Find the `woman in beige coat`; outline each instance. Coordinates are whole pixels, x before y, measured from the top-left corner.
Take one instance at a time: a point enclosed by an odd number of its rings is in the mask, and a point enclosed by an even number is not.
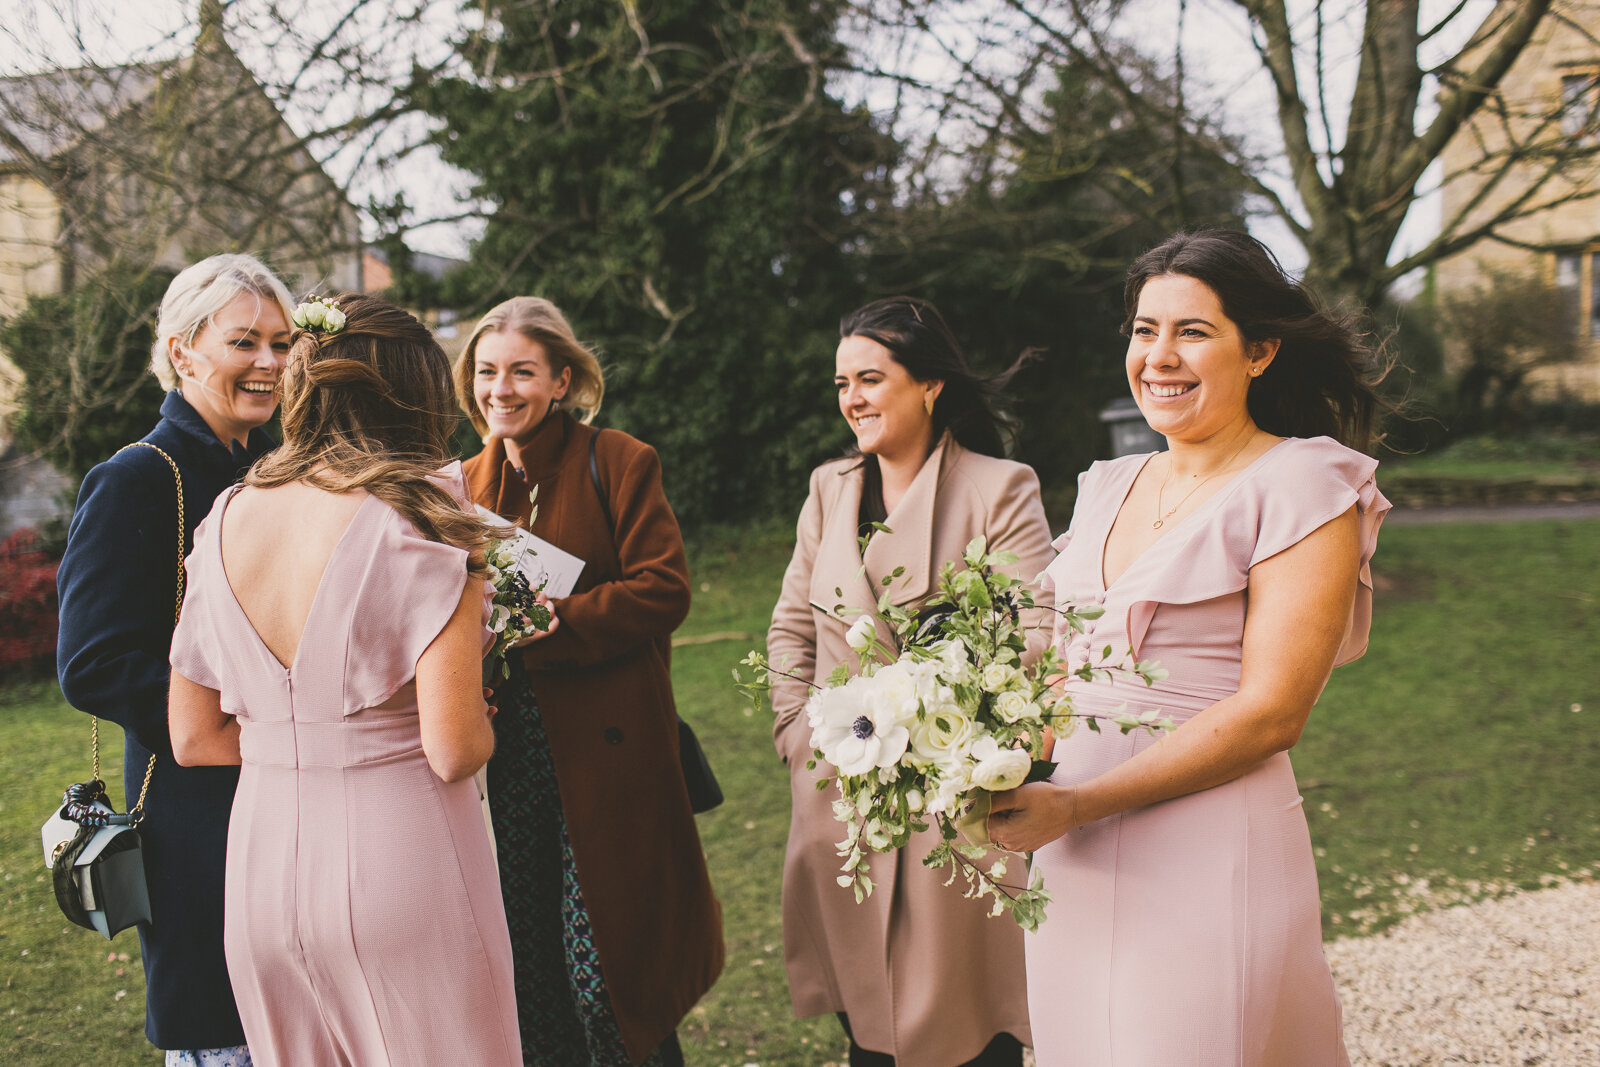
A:
[[[1002,424],[991,404],[1010,372],[990,381],[974,377],[950,331],[931,304],[894,297],[867,305],[843,319],[835,369],[840,409],[857,438],[850,455],[814,470],[797,529],[797,541],[768,635],[769,658],[800,678],[820,682],[838,665],[858,663],[844,637],[856,611],[876,603],[882,578],[905,568],[889,589],[893,603],[912,608],[934,592],[939,569],[977,536],[1020,557],[1014,572],[1030,581],[1052,558],[1048,526],[1032,468],[1003,459]],[[810,689],[803,681],[779,679],[772,692],[776,748],[790,769],[793,807],[783,884],[785,958],[796,1017],[836,1012],[851,1040],[850,1065],[1017,1067],[1029,1035],[1021,932],[1007,919],[989,919],[987,905],[964,898],[959,885],[943,885],[948,873],[924,868],[920,860],[940,841],[936,830],[916,835],[905,849],[870,859],[876,890],[861,904],[837,884],[836,842],[844,835],[830,808],[837,791],[815,786],[834,770],[820,760],[815,770],[803,711]],[[1034,611],[1033,655],[1049,641],[1049,608]],[[864,554],[857,538],[872,532]]]

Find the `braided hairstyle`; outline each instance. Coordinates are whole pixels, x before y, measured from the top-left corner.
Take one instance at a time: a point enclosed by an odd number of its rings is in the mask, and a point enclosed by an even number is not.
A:
[[[282,445],[258,461],[246,475],[245,483],[265,488],[298,481],[335,494],[362,489],[398,510],[426,539],[466,549],[469,574],[487,576],[483,548],[493,531],[429,477],[451,458],[451,436],[458,420],[450,362],[429,331],[412,315],[384,300],[361,294],[345,294],[337,299],[347,323],[337,334],[302,328],[295,333],[281,380]]]

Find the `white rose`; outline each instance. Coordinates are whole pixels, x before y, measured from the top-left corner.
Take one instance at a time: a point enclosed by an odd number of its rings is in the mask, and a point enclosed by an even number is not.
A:
[[[923,762],[945,764],[951,762],[960,756],[973,736],[975,723],[958,704],[946,703],[927,708],[922,718],[910,724],[912,752]]]
[[[306,327],[321,327],[327,307],[319,301],[311,301],[300,305]]]
[[[1031,713],[1038,715],[1038,709],[1032,705],[1025,694],[1014,690],[1009,690],[999,694],[994,705],[996,713],[1006,723],[1014,724]]]
[[[335,333],[343,329],[346,323],[346,315],[336,307],[328,307],[322,315],[322,326],[328,333]]]
[[[848,630],[845,639],[850,648],[857,652],[861,652],[869,648],[875,634],[875,627],[873,617],[864,614],[858,617]]]
[[[1025,750],[1012,748],[1001,748],[992,737],[984,737],[974,744],[971,753],[976,762],[971,773],[972,784],[992,792],[1014,789],[1023,784],[1032,766],[1032,759]]]
[[[1019,676],[1019,672],[1009,664],[996,662],[988,665],[983,669],[981,681],[984,689],[990,692],[999,692],[1010,687]]]

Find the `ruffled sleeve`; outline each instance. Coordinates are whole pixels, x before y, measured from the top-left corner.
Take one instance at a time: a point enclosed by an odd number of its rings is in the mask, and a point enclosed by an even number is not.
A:
[[[1187,520],[1180,550],[1150,554],[1163,562],[1139,573],[1135,581],[1153,594],[1146,600],[1134,595],[1129,606],[1128,633],[1136,655],[1159,604],[1192,604],[1245,590],[1252,566],[1289,548],[1355,505],[1361,525],[1361,561],[1356,598],[1335,666],[1358,658],[1366,649],[1372,610],[1371,562],[1380,525],[1391,504],[1376,488],[1377,461],[1325,437],[1306,439],[1291,438],[1274,447],[1211,500]]]
[[[219,595],[232,595],[221,568],[215,533],[220,527],[220,516],[232,494],[231,490],[219,495],[207,517],[196,527],[193,540],[194,547],[185,561],[185,589],[181,614],[172,638],[169,659],[172,669],[196,684],[221,692],[223,688],[220,666],[223,661],[222,635],[226,632],[224,621],[217,617],[220,606],[216,600]]]
[[[400,513],[388,509],[376,532],[366,568],[359,573],[343,573],[337,576],[349,596],[359,598],[351,617],[350,647],[345,678],[344,711],[348,715],[383,702],[414,678],[418,659],[451,619],[468,579],[466,550],[426,539]]]
[[[1356,505],[1360,526],[1360,560],[1359,581],[1344,641],[1336,657],[1335,667],[1351,661],[1365,653],[1371,624],[1373,589],[1370,562],[1375,551],[1379,529],[1392,504],[1378,491],[1375,476],[1378,461],[1325,437],[1285,442],[1295,446],[1263,471],[1262,477],[1253,483],[1260,493],[1260,527],[1250,566],[1280,553]]]

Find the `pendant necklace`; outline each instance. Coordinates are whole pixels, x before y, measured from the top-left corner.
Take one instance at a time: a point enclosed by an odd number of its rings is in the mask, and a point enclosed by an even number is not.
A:
[[[1171,463],[1169,454],[1169,468],[1158,491],[1157,511],[1159,517],[1152,523],[1152,529],[1159,530],[1163,528],[1166,520],[1172,517],[1195,492],[1211,480],[1225,471],[1237,458],[1254,437],[1252,432],[1230,458],[1194,486],[1170,509],[1162,513],[1162,500],[1171,472]]]

